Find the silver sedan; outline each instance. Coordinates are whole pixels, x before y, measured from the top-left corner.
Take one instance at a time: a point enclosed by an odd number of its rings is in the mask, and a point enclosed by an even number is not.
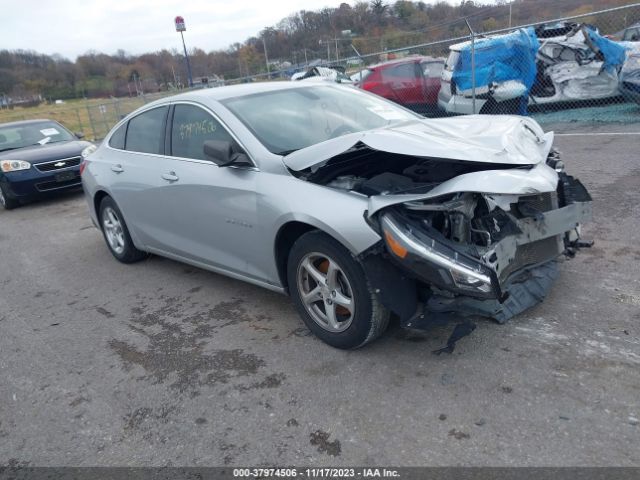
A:
[[[550,133],[544,133],[535,121],[520,117],[474,116],[429,120],[367,92],[331,83],[277,82],[200,90],[160,100],[133,112],[113,128],[100,146],[83,151],[82,178],[92,220],[101,230],[113,257],[128,264],[155,253],[290,295],[305,324],[324,342],[339,348],[357,348],[373,340],[384,331],[393,313],[406,328],[426,328],[443,319],[480,315],[502,322],[542,300],[557,275],[557,258],[587,244],[579,239],[579,224],[589,219],[592,199],[579,181],[566,174]]]

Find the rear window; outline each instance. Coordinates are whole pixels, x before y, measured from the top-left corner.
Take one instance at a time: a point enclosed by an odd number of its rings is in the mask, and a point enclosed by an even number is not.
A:
[[[127,126],[127,123],[122,124],[112,135],[109,140],[109,146],[116,149],[124,149],[125,145],[125,138]]]
[[[382,75],[383,79],[412,79],[416,77],[416,71],[414,63],[405,63],[388,68],[382,69]]]
[[[126,150],[144,153],[162,154],[164,150],[165,124],[168,108],[169,107],[165,106],[152,109],[142,113],[129,120],[129,124],[126,137]]]
[[[422,67],[423,75],[427,78],[440,78],[444,67],[444,64],[441,62],[422,62]]]
[[[454,69],[460,57],[460,53],[461,52],[452,50],[450,53],[445,65],[445,69],[452,72]]]

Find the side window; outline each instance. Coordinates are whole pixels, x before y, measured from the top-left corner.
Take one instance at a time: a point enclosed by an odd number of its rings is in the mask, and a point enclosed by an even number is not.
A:
[[[172,125],[171,144],[171,156],[203,160],[207,160],[203,152],[204,142],[210,140],[221,140],[233,142],[233,138],[216,119],[207,112],[201,108],[191,105],[177,104],[174,109]]]
[[[392,79],[398,80],[399,79],[412,79],[416,77],[415,67],[413,63],[408,63],[399,65],[383,70],[383,78],[391,80]]]
[[[443,63],[437,62],[422,62],[422,69],[424,77],[429,78],[440,78],[444,67]]]
[[[127,129],[125,146],[126,150],[145,153],[162,154],[164,149],[165,128],[164,130],[166,116],[169,108],[165,106],[152,109],[136,116],[129,120]]]
[[[114,132],[109,141],[109,146],[116,149],[125,149],[125,138],[127,127],[128,121],[122,125]]]

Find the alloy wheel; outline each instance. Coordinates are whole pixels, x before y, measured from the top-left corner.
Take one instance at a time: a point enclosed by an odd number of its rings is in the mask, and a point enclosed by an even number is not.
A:
[[[313,320],[321,327],[330,332],[337,333],[345,331],[352,323],[355,313],[355,304],[353,291],[346,275],[336,261],[324,254],[313,252],[304,256],[299,263],[297,271],[297,285],[302,302]]]
[[[110,207],[106,207],[103,211],[103,226],[106,237],[110,247],[116,254],[120,255],[124,252],[125,246],[125,238],[122,224],[115,210]]]

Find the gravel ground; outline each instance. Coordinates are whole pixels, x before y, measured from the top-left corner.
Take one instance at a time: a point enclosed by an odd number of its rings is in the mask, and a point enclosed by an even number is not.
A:
[[[453,355],[434,356],[431,351],[445,344],[448,328],[426,333],[400,330],[396,324],[376,343],[354,352],[335,351],[309,335],[286,297],[205,271],[157,257],[129,266],[117,263],[108,252],[98,231],[91,225],[82,195],[73,194],[0,214],[0,464],[49,466],[130,465],[460,465],[483,466],[544,465],[640,466],[640,276],[640,171],[637,136],[586,135],[558,137],[569,170],[581,178],[594,196],[595,221],[584,228],[584,237],[596,239],[595,247],[562,264],[560,278],[546,302],[502,325],[480,320],[476,332],[461,341]],[[588,133],[603,133],[603,127],[591,126]]]

